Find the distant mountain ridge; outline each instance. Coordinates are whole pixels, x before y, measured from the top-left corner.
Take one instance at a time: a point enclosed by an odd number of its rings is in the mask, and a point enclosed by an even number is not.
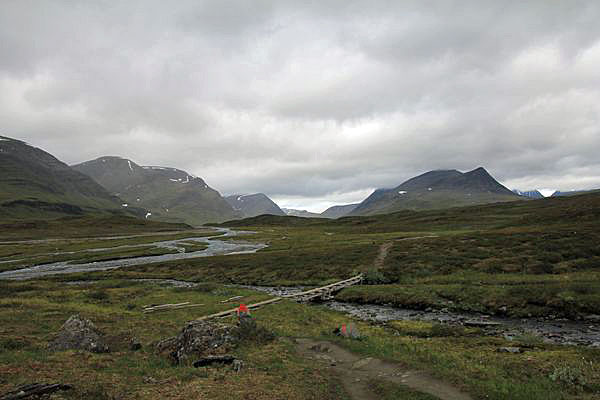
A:
[[[560,197],[571,196],[589,193],[600,190],[598,189],[591,189],[589,190],[581,190],[561,191],[556,191],[550,196],[553,197]]]
[[[262,193],[256,193],[254,194],[249,194],[245,195],[237,194],[225,197],[225,199],[234,210],[240,212],[244,218],[252,217],[265,214],[282,216],[286,215],[275,202],[272,201],[269,197]]]
[[[514,193],[494,179],[484,168],[480,167],[465,173],[455,170],[440,170],[430,171],[406,181],[397,187],[390,189],[377,189],[353,210],[349,215],[368,215],[393,212],[408,209],[412,210],[435,209],[505,201],[515,201],[523,198]]]
[[[321,213],[320,215],[324,217],[329,218],[336,219],[347,215],[353,211],[360,203],[353,203],[355,204],[338,205],[330,207]]]
[[[286,215],[307,218],[326,218],[326,217],[318,213],[313,213],[306,210],[291,209],[287,208],[282,208]]]
[[[528,197],[529,198],[538,199],[545,198],[543,194],[537,190],[535,190],[521,191],[517,189],[513,189],[512,191],[516,194],[520,196]]]
[[[112,156],[106,156],[75,165],[74,169],[89,176],[112,193],[123,199],[128,206],[142,207],[148,210],[147,218],[171,222],[183,222],[193,225],[200,225],[210,222],[221,222],[241,217],[241,213],[237,213],[233,209],[217,191],[209,187],[202,179],[177,168],[158,166],[141,166],[129,159]]]
[[[121,200],[108,191],[89,177],[71,168],[47,152],[16,139],[0,136],[0,215],[21,219],[30,217],[35,218],[60,217],[66,215],[77,215],[91,213],[122,213]]]

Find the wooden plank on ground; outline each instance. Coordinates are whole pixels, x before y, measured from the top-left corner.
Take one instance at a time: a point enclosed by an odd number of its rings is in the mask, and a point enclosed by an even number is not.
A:
[[[302,300],[309,300],[320,296],[324,293],[331,292],[338,289],[353,285],[362,281],[363,275],[361,274],[354,277],[321,287],[287,296],[277,297],[257,303],[246,305],[250,309],[254,309],[269,304],[275,303],[285,299],[290,299],[299,298]],[[214,318],[224,317],[233,314],[237,312],[237,308],[231,309],[205,316],[199,318],[189,322],[190,324]]]

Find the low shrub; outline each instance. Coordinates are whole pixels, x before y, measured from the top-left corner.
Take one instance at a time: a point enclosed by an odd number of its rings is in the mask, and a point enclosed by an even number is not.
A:
[[[381,272],[375,269],[371,269],[364,273],[363,278],[363,282],[361,283],[368,285],[374,285],[385,284],[390,283],[390,280]]]

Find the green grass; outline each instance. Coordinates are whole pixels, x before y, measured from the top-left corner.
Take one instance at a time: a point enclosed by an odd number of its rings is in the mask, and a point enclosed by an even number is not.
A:
[[[291,342],[285,337],[308,337],[333,341],[357,353],[398,362],[402,368],[424,370],[461,388],[477,399],[595,399],[600,389],[600,351],[586,348],[530,343],[528,352],[520,354],[496,353],[496,347],[516,344],[500,338],[482,337],[476,329],[452,329],[425,322],[393,322],[386,325],[375,325],[354,321],[365,338],[359,341],[338,338],[332,334],[334,328],[349,321],[347,316],[322,307],[283,302],[255,310],[253,314],[259,324],[276,333],[277,340],[261,345],[246,343],[234,351],[246,364],[241,375],[226,368],[206,368],[174,367],[152,351],[151,343],[177,333],[186,322],[195,317],[233,307],[220,301],[240,294],[246,303],[264,300],[268,295],[243,289],[210,284],[186,290],[124,280],[107,280],[83,286],[69,286],[56,282],[5,282],[0,288],[0,393],[20,384],[37,381],[55,381],[73,383],[77,389],[67,398],[77,398],[85,395],[148,399],[167,395],[171,398],[190,398],[202,394],[211,399],[245,398],[336,399],[346,398],[336,379],[318,365],[298,357]],[[49,352],[46,346],[63,322],[75,312],[89,318],[107,335],[115,350],[107,355],[73,351]],[[425,400],[431,397],[376,380],[370,386],[384,399],[402,395],[409,399]],[[206,304],[201,308],[146,314],[141,313],[142,305],[184,302]],[[130,351],[124,343],[133,336],[143,343],[142,351]]]
[[[125,350],[105,355],[47,352],[44,346],[70,314],[78,312],[93,319],[102,329],[118,338],[133,334],[146,344],[175,333],[188,319],[232,307],[219,301],[242,294],[246,303],[267,299],[266,295],[219,285],[225,283],[277,285],[282,284],[318,285],[349,277],[360,271],[371,271],[380,245],[394,243],[379,271],[390,284],[354,286],[337,294],[339,300],[391,304],[414,308],[443,308],[520,316],[577,316],[600,313],[600,227],[600,194],[594,193],[578,196],[423,212],[402,212],[384,216],[352,217],[331,221],[263,216],[229,224],[259,232],[241,239],[267,243],[269,247],[255,254],[209,257],[150,264],[118,270],[73,274],[24,282],[1,282],[0,295],[0,390],[31,380],[70,380],[84,383],[79,390],[101,399],[100,387],[110,388],[107,395],[134,398],[184,397],[243,398],[240,384],[256,398],[342,398],[335,380],[317,367],[295,357],[292,344],[279,340],[265,347],[237,349],[250,361],[249,374],[239,376],[224,370],[173,369],[147,349],[135,354]],[[480,399],[595,399],[600,392],[599,350],[547,345],[526,337],[516,339],[532,349],[522,354],[496,353],[497,347],[515,344],[500,338],[482,336],[477,330],[455,329],[425,323],[374,325],[357,322],[367,339],[349,342],[332,336],[331,330],[350,318],[324,308],[284,302],[256,311],[255,315],[280,337],[302,336],[332,340],[360,354],[397,361],[405,367],[424,370],[458,386]],[[0,232],[2,238],[87,237],[174,230],[173,225],[137,224],[126,226],[121,219],[65,220],[62,233],[59,222],[21,225]],[[159,288],[135,282],[129,278],[167,278],[206,282],[194,289]],[[184,301],[205,304],[203,308],[145,315],[140,312],[142,305]],[[83,286],[67,286],[60,282],[73,279],[103,281]],[[382,389],[382,399],[400,389],[375,382]],[[164,384],[149,386],[143,379],[149,375]],[[35,247],[18,249],[24,256],[35,254]],[[16,257],[14,251],[1,246],[7,257]],[[431,235],[438,237],[413,240],[401,239]],[[81,244],[64,242],[64,249]],[[298,376],[298,382],[290,381],[290,376]]]
[[[162,232],[183,231],[192,229],[190,225],[152,221],[129,217],[115,215],[111,216],[95,216],[67,217],[52,219],[25,220],[21,219],[11,220],[0,220],[0,241],[25,240],[47,239],[56,238],[62,239],[67,238],[132,235],[153,232]]]

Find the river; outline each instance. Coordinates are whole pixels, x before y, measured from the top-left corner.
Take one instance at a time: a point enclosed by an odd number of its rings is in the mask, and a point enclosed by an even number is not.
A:
[[[253,253],[268,246],[263,243],[255,243],[240,241],[225,241],[218,238],[245,235],[255,233],[248,231],[236,231],[225,228],[214,228],[219,236],[199,237],[192,236],[176,240],[158,241],[157,242],[89,250],[93,252],[122,248],[153,246],[157,248],[172,249],[177,250],[177,253],[151,256],[146,256],[77,264],[69,261],[65,261],[39,265],[0,273],[0,280],[25,280],[50,275],[108,270],[158,262],[163,262],[186,259],[222,255],[245,254]],[[177,244],[183,242],[188,243],[195,242],[207,244],[207,248],[199,251],[185,252]]]

